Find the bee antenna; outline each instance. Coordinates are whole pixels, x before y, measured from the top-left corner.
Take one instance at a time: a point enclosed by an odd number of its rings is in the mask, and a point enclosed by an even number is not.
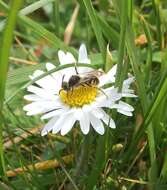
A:
[[[79,74],[77,68],[77,63],[75,61],[75,69],[77,76]]]
[[[65,73],[62,78],[62,83],[60,84],[63,84],[64,79],[65,75]]]

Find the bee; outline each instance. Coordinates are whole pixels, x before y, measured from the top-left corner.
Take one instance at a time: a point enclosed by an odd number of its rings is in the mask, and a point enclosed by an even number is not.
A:
[[[69,78],[68,82],[65,82],[64,79],[65,75],[63,75],[62,79],[61,90],[58,92],[60,93],[62,89],[63,91],[64,90],[68,92],[69,91],[73,91],[73,89],[79,86],[84,86],[82,87],[89,86],[94,86],[98,88],[97,85],[98,87],[99,82],[99,78],[103,73],[103,71],[99,70],[93,70],[95,71],[85,72],[87,73],[73,75]]]

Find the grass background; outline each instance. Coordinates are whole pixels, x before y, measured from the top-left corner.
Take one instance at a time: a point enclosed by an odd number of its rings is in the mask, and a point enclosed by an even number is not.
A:
[[[167,2],[163,0],[129,0],[125,1],[109,0],[82,0],[74,1],[42,0],[38,1],[30,0],[15,0],[11,1],[0,1],[0,172],[1,178],[0,189],[33,190],[91,189],[98,190],[120,189],[125,190],[143,190],[147,189],[156,190],[167,190],[167,154],[166,150],[167,144],[167,111],[166,107],[167,99],[167,50],[166,46],[167,40]],[[45,62],[51,62],[58,66],[57,53],[58,49],[72,52],[77,58],[77,50],[82,41],[86,44],[93,65],[97,68],[102,68],[107,71],[113,64],[117,63],[116,85],[121,89],[122,82],[129,72],[135,76],[136,80],[133,86],[138,96],[135,100],[126,100],[135,107],[134,117],[129,118],[112,113],[118,127],[114,130],[107,129],[104,136],[97,135],[94,131],[86,137],[83,136],[77,126],[71,133],[64,137],[51,134],[42,138],[39,131],[43,125],[38,116],[30,117],[26,116],[22,109],[26,103],[23,97],[26,93],[25,87],[30,84],[28,75],[37,69],[45,69]]]

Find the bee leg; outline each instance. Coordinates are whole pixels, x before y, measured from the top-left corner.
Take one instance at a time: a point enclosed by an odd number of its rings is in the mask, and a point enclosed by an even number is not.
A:
[[[67,89],[67,100],[69,97],[69,91]]]
[[[92,87],[93,86],[89,83],[87,82],[85,83],[88,87]]]
[[[74,89],[75,88],[71,88],[71,93],[73,96]]]
[[[85,87],[85,84],[81,83],[79,84],[84,87]]]
[[[59,96],[62,90],[63,92],[63,89],[60,89],[59,92]]]

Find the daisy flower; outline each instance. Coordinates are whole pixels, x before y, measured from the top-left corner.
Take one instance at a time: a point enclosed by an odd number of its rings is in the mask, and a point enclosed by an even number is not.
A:
[[[91,126],[99,134],[103,135],[105,131],[104,124],[111,128],[116,128],[115,123],[113,119],[104,111],[104,108],[112,109],[116,109],[120,113],[131,117],[134,109],[132,106],[121,100],[121,98],[126,97],[135,97],[134,92],[130,87],[130,84],[134,81],[133,77],[126,79],[123,83],[122,91],[118,93],[118,89],[111,85],[107,88],[103,88],[103,86],[109,83],[114,83],[116,70],[116,65],[106,74],[101,71],[95,70],[89,67],[86,67],[86,64],[90,64],[90,60],[87,55],[86,45],[82,44],[79,49],[78,58],[77,62],[72,54],[68,52],[58,51],[58,57],[61,65],[65,64],[76,63],[85,63],[85,67],[77,67],[78,74],[77,76],[75,67],[70,67],[57,71],[38,80],[34,84],[29,86],[26,90],[32,94],[23,96],[27,100],[32,102],[23,108],[29,116],[39,114],[43,114],[41,119],[45,119],[49,120],[42,130],[41,133],[42,136],[46,135],[49,132],[56,133],[60,132],[62,135],[66,135],[72,128],[76,122],[79,122],[81,130],[85,136],[89,131]],[[73,76],[78,78],[80,75],[84,74],[89,78],[86,78],[86,82],[69,88],[70,82],[74,82],[71,77]],[[38,77],[45,72],[41,70],[36,70],[30,78],[32,80]],[[46,68],[48,72],[56,67],[50,63],[46,63]],[[94,75],[90,77],[90,73],[92,73],[96,71],[96,75]],[[66,85],[66,87],[62,85]]]

